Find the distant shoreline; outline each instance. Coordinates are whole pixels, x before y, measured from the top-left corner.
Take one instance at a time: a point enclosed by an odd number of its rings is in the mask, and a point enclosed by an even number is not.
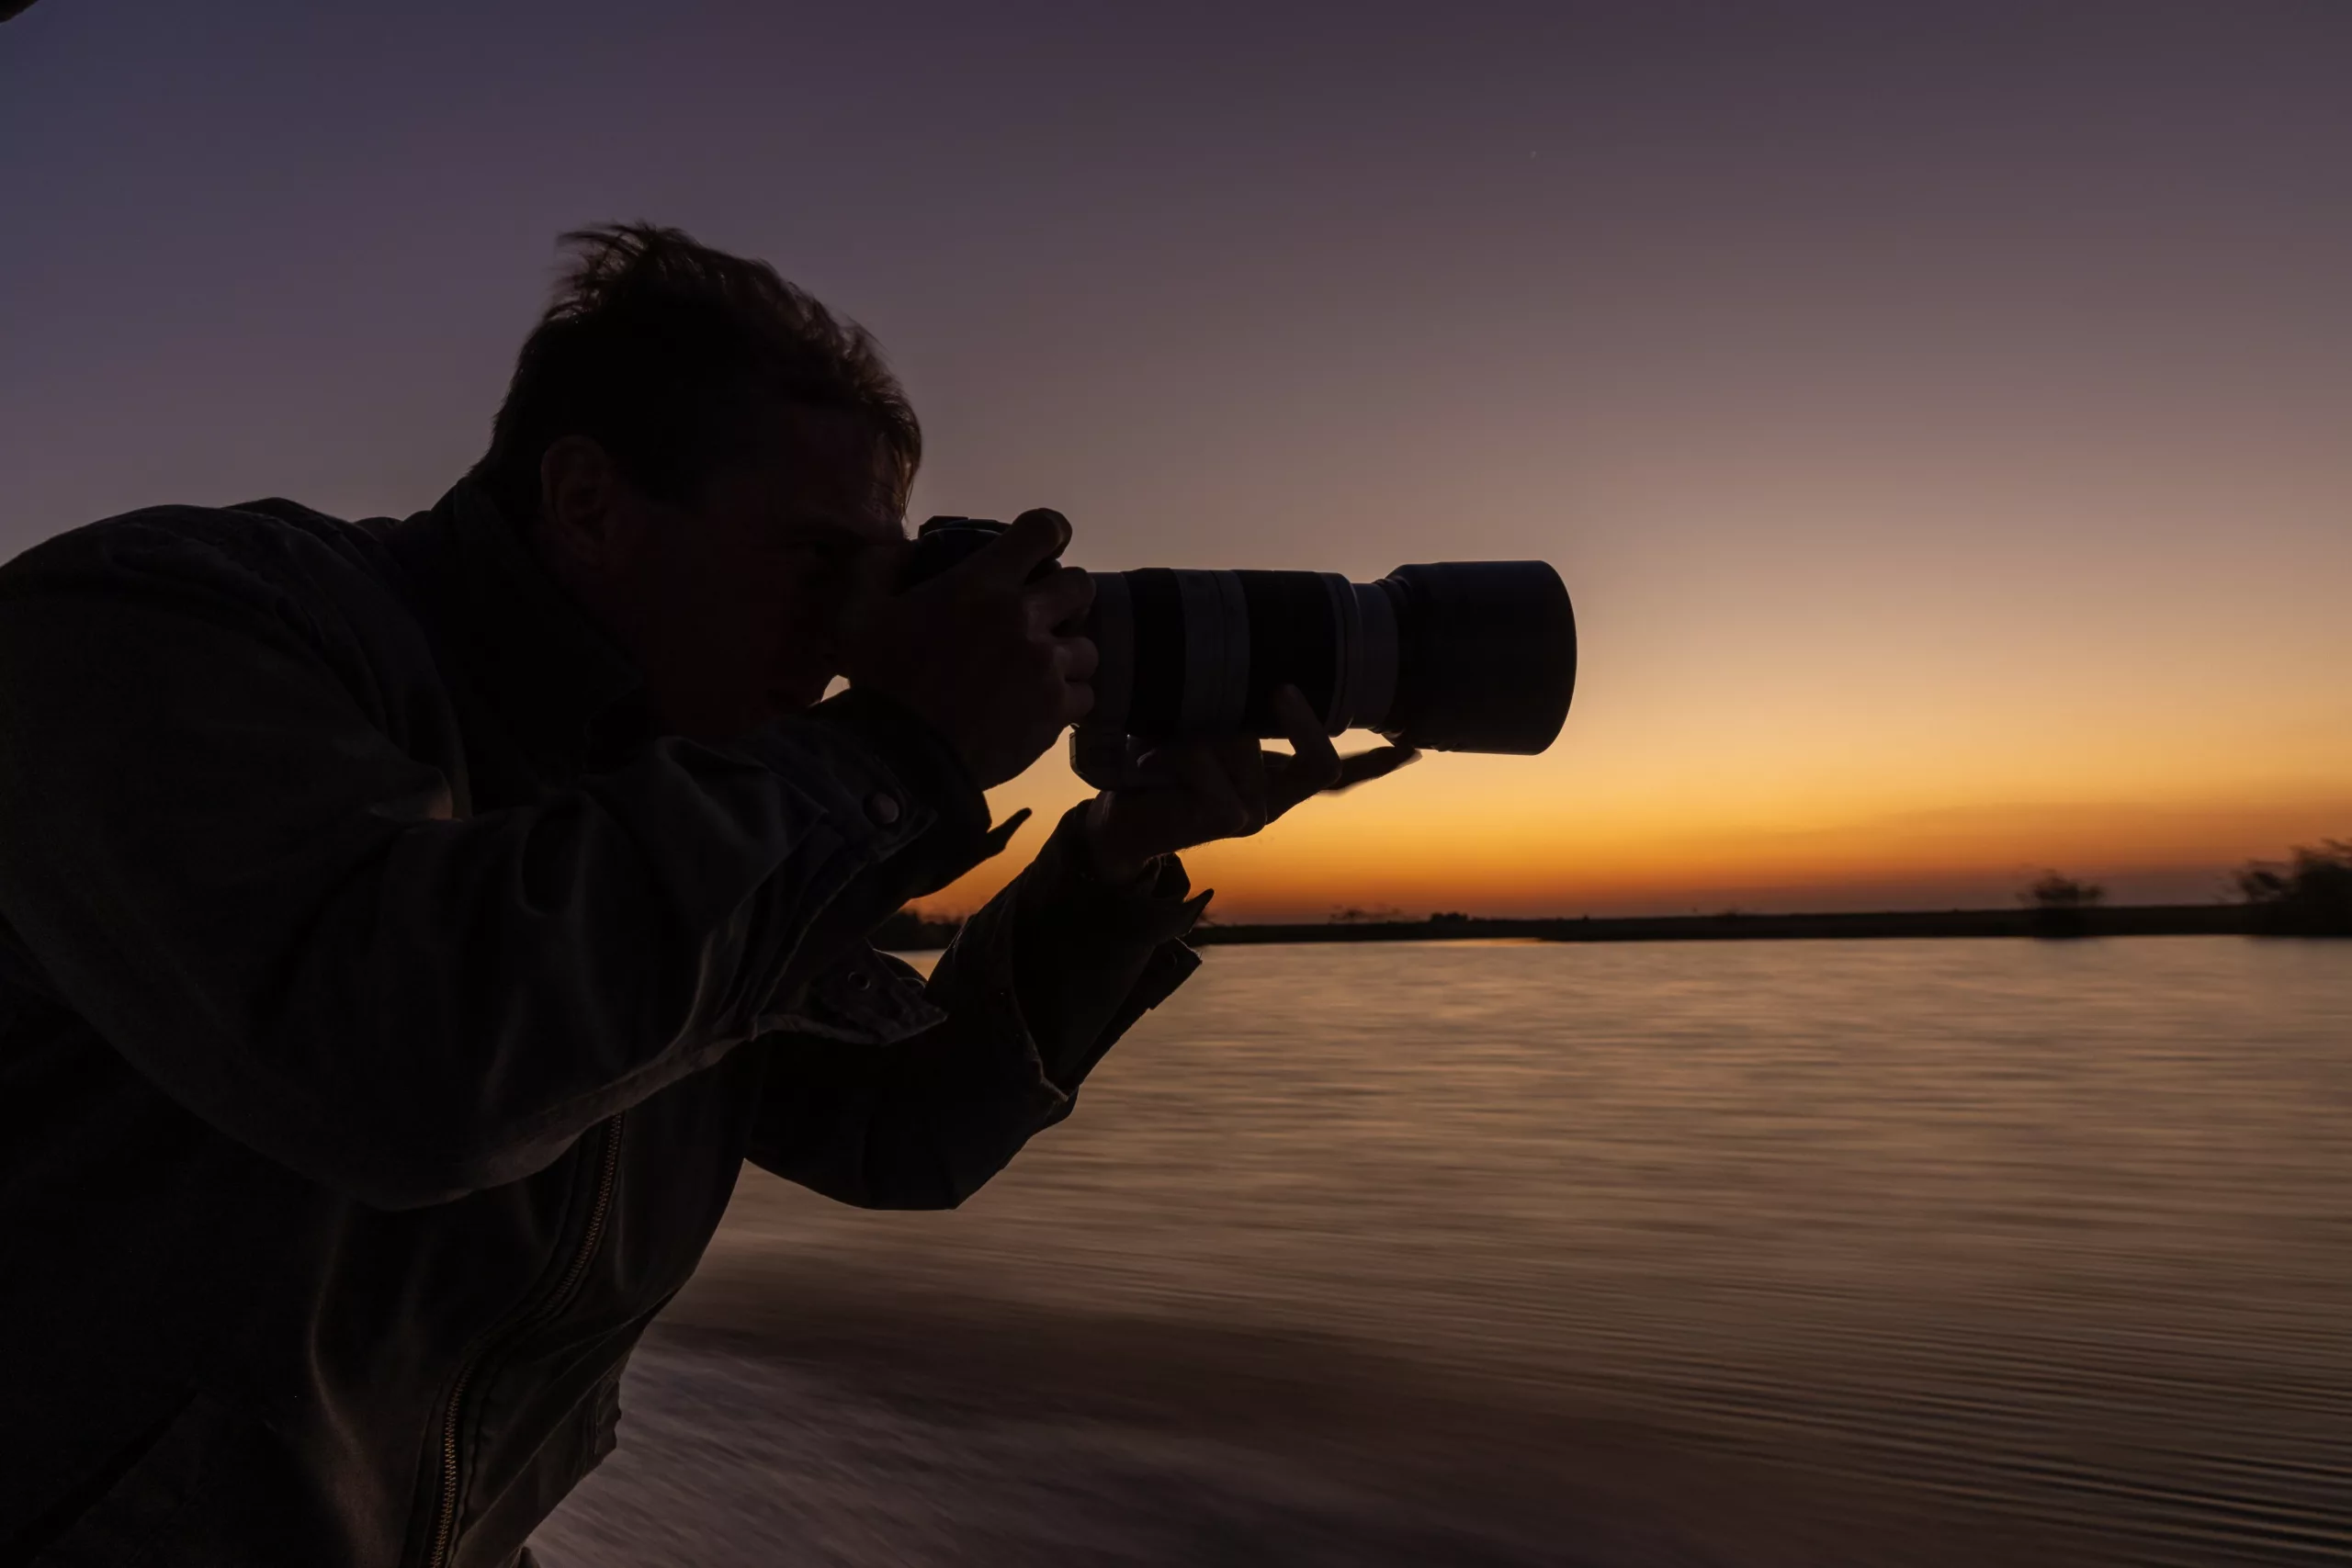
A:
[[[2212,904],[2096,907],[2070,913],[2058,922],[2041,910],[2023,908],[1774,914],[1736,912],[1686,916],[1531,919],[1450,919],[1384,921],[1198,926],[1187,938],[1193,945],[1507,939],[1556,942],[1601,942],[1937,938],[1999,938],[2248,934],[2253,926],[2244,905]]]
[[[1510,940],[1575,942],[1962,938],[2042,938],[2245,935],[2255,932],[2254,917],[2245,904],[2093,906],[2077,911],[2053,912],[2024,908],[1826,913],[1724,913],[1677,916],[1558,918],[1454,918],[1374,921],[1204,924],[1186,938],[1193,945]],[[922,920],[895,925],[876,933],[876,944],[903,952],[942,948],[954,936],[959,921]]]

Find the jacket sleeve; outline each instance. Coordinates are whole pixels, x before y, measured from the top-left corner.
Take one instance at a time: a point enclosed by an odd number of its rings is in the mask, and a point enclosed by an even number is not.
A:
[[[269,1158],[381,1206],[423,1205],[517,1179],[545,1166],[590,1125],[711,1062],[751,1035],[770,1001],[822,968],[900,901],[941,885],[981,853],[987,806],[943,740],[888,702],[851,693],[724,747],[664,739],[628,764],[528,807],[457,818],[447,778],[392,743],[352,638],[301,597],[196,539],[134,551],[82,542],[0,574],[0,915],[69,1005],[143,1075],[201,1118]]]
[[[1131,890],[1103,886],[1086,865],[1079,807],[1065,817],[1030,867],[968,920],[934,968],[924,995],[947,1016],[934,1026],[889,1045],[860,1044],[786,1033],[762,1038],[763,1085],[750,1155],[757,1165],[837,1200],[871,1208],[951,1208],[1006,1166],[1031,1135],[1068,1116],[1085,1076],[1124,1032],[1187,978],[1200,960],[1182,940],[1208,899],[1192,897],[1182,864],[1168,856],[1149,886]]]

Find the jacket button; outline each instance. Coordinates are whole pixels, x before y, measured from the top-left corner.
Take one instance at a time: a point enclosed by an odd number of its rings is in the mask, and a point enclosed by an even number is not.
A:
[[[880,826],[888,827],[899,820],[901,811],[899,804],[893,796],[886,793],[876,793],[865,804],[865,809],[872,821]]]

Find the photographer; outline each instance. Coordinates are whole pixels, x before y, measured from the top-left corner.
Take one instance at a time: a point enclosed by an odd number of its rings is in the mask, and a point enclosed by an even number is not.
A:
[[[662,230],[630,226],[576,235],[577,263],[524,350],[487,457],[433,509],[402,521],[339,522],[286,502],[140,511],[52,538],[0,570],[0,1388],[7,1393],[0,1562],[477,1565],[521,1562],[529,1532],[613,1444],[620,1370],[636,1337],[695,1269],[746,1158],[834,1198],[873,1207],[953,1207],[1062,1115],[1100,1055],[1196,964],[1182,939],[1200,911],[1174,851],[1260,829],[1306,795],[1390,771],[1407,751],[1340,761],[1303,699],[1284,694],[1295,757],[1225,740],[1166,748],[1158,787],[1107,792],[1066,816],[1028,868],[969,922],[926,984],[864,941],[877,921],[1003,847],[981,794],[1036,760],[1091,704],[1086,576],[1046,567],[1069,538],[1059,515],[1036,511],[945,574],[896,592],[919,428],[870,340],[768,270]]]

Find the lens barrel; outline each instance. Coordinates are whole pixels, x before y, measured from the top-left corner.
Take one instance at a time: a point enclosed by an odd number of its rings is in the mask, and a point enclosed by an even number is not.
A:
[[[1093,573],[1096,593],[1084,630],[1101,652],[1089,728],[1148,739],[1220,734],[1280,735],[1271,694],[1284,683],[1299,686],[1330,734],[1363,728],[1424,750],[1531,754],[1545,750],[1560,731],[1573,694],[1577,653],[1572,604],[1557,571],[1542,560],[1409,564],[1370,584],[1319,571],[1148,570]],[[984,545],[1001,525],[964,518],[936,518],[922,527],[903,581],[919,581]]]
[[[1396,696],[1377,728],[1406,743],[1432,750],[1532,754],[1547,749],[1563,727],[1574,693],[1577,651],[1573,609],[1564,583],[1551,565],[1539,561],[1485,561],[1400,566],[1379,584],[1394,600],[1400,634]]]

